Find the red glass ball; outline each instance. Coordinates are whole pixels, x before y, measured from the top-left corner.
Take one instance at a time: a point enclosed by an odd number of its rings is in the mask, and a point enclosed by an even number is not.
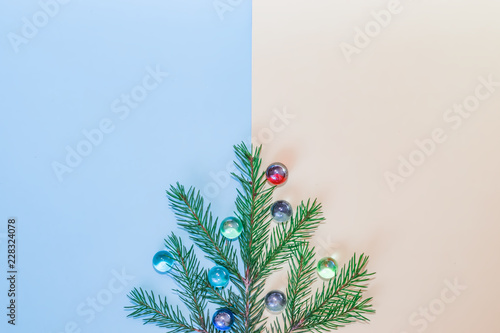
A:
[[[281,163],[277,162],[275,162],[268,166],[267,170],[266,171],[266,177],[269,182],[274,185],[280,185],[286,182],[286,181],[288,177],[288,171],[286,167],[286,166]]]

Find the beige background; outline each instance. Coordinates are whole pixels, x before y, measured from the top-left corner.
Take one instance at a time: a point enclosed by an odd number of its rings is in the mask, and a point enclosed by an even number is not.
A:
[[[369,268],[378,272],[369,290],[377,313],[371,317],[371,324],[354,324],[341,330],[346,333],[377,332],[500,332],[499,314],[500,190],[500,86],[479,104],[476,110],[456,128],[442,118],[455,103],[473,102],[480,77],[500,81],[500,1],[471,0],[467,1],[400,1],[401,9],[369,44],[348,60],[341,50],[342,42],[354,45],[355,27],[362,29],[373,20],[372,13],[388,8],[389,1],[275,0],[254,0],[253,5],[253,143],[265,143],[264,162],[281,161],[290,167],[290,179],[286,186],[279,189],[278,195],[297,205],[302,198],[317,197],[323,202],[327,220],[313,240],[318,249],[317,258],[334,254],[343,265],[353,252],[365,252],[371,256]],[[416,141],[430,138],[435,127],[441,130],[447,141],[437,144],[433,153],[392,191],[384,176],[387,171],[397,174],[399,156],[418,158]],[[446,281],[455,282],[468,288],[453,294]],[[273,278],[268,288],[284,286],[280,278]],[[276,115],[286,112],[295,116],[284,121]],[[427,308],[430,316],[427,320],[418,312]]]

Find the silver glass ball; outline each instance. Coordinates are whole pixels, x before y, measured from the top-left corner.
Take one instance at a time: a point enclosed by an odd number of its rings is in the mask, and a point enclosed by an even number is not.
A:
[[[273,290],[266,295],[265,300],[265,305],[267,309],[271,312],[275,314],[282,312],[285,309],[286,305],[286,297],[284,293],[280,291],[276,290]]]
[[[271,214],[273,218],[276,222],[280,223],[288,221],[291,217],[293,213],[293,209],[290,203],[284,200],[277,200],[271,207]]]

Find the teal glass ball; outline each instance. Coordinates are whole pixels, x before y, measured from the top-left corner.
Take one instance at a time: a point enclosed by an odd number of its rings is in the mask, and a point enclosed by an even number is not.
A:
[[[234,217],[227,217],[222,221],[220,226],[220,230],[223,236],[228,239],[231,240],[238,238],[241,234],[243,230],[243,226],[241,222],[238,218]]]
[[[169,252],[165,251],[158,251],[154,256],[152,261],[154,269],[159,273],[163,274],[169,272],[172,267],[174,263],[174,260],[172,256]]]
[[[208,275],[208,279],[210,284],[215,288],[223,288],[227,286],[229,282],[229,277],[230,275],[227,269],[221,266],[214,266],[209,270]]]
[[[333,258],[329,257],[324,257],[326,258],[323,258],[318,261],[317,270],[319,276],[323,279],[329,280],[330,279],[334,277],[335,277],[338,267],[336,262]]]

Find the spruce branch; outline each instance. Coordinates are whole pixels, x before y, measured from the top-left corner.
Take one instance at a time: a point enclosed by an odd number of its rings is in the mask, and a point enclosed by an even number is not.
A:
[[[256,278],[256,280],[264,279],[269,276],[272,272],[280,268],[282,264],[288,261],[296,243],[310,238],[319,225],[324,219],[321,215],[321,204],[315,200],[311,203],[309,199],[306,203],[302,202],[288,223],[281,224],[275,227],[272,232],[269,245],[266,244],[265,251],[258,264],[259,268]]]
[[[286,297],[287,295],[287,306],[285,310],[285,317],[289,323],[295,323],[297,317],[299,317],[303,314],[304,306],[310,295],[312,284],[316,281],[315,273],[314,248],[309,248],[309,244],[306,242],[297,245],[290,263],[290,272],[288,272],[288,283]]]
[[[237,158],[235,165],[241,174],[232,173],[242,186],[242,190],[238,189],[238,195],[236,199],[236,214],[243,225],[243,231],[239,238],[240,252],[244,265],[244,272],[245,290],[241,293],[245,305],[244,312],[244,320],[245,332],[259,333],[263,328],[265,321],[261,319],[264,307],[261,303],[256,302],[263,290],[264,283],[257,283],[254,279],[256,272],[256,266],[268,240],[271,220],[269,212],[274,187],[266,188],[266,182],[265,173],[260,171],[261,163],[260,153],[261,147],[250,149],[243,143],[234,147]]]
[[[245,282],[238,269],[238,261],[236,252],[232,246],[226,243],[224,237],[217,231],[218,219],[214,220],[210,210],[210,203],[204,211],[204,200],[199,191],[197,193],[192,186],[186,193],[185,187],[176,182],[176,186],[171,186],[167,194],[171,206],[177,218],[179,226],[190,234],[190,239],[204,252],[206,257],[214,262],[218,265],[225,267],[230,273],[237,277],[240,284]]]
[[[233,175],[239,182],[244,190],[237,190],[238,194],[236,202],[237,215],[242,222],[244,228],[242,233],[239,238],[239,242],[241,247],[241,256],[245,266],[245,270],[248,270],[247,278],[254,276],[255,265],[265,246],[268,240],[271,220],[269,213],[273,192],[275,187],[266,188],[266,181],[265,172],[260,172],[261,162],[260,154],[261,152],[261,146],[249,151],[246,145],[243,143],[234,147],[237,158],[236,167],[241,173],[240,175],[233,173]]]
[[[200,268],[200,264],[194,252],[193,246],[188,250],[183,244],[181,239],[172,234],[165,241],[166,247],[172,255],[177,264],[173,266],[170,274],[174,280],[183,290],[173,289],[191,312],[190,319],[193,326],[198,326],[202,331],[207,329],[205,316],[204,312],[207,305],[207,291],[205,287],[205,281],[206,273],[204,269]]]
[[[143,318],[144,324],[153,323],[160,327],[170,329],[170,332],[177,333],[190,333],[194,332],[203,333],[209,333],[205,330],[194,327],[189,323],[187,321],[178,307],[176,308],[168,305],[166,298],[156,297],[153,292],[149,293],[141,289],[134,288],[128,296],[133,305],[125,308],[134,311],[128,315],[128,317],[137,318]]]
[[[371,298],[363,299],[361,292],[359,292],[350,298],[345,299],[343,302],[337,304],[333,310],[334,311],[329,312],[327,316],[323,317],[316,316],[315,319],[298,326],[294,331],[301,332],[305,332],[314,331],[319,332],[331,329],[337,329],[343,327],[347,324],[357,321],[369,321],[365,314],[374,312],[370,303]]]
[[[320,291],[317,291],[315,297],[308,302],[306,308],[301,316],[295,319],[293,325],[286,330],[285,333],[315,331],[319,332],[330,329],[336,329],[344,326],[349,323],[356,321],[367,321],[366,314],[373,313],[372,305],[370,304],[371,298],[363,299],[362,292],[367,286],[366,284],[374,273],[368,273],[366,266],[369,258],[363,254],[358,259],[355,254],[350,260],[347,266],[344,266],[336,276],[326,284],[326,282]]]
[[[303,241],[295,246],[290,263],[290,271],[287,272],[288,278],[288,283],[286,291],[286,295],[287,301],[285,310],[281,317],[284,328],[282,328],[278,317],[271,326],[271,332],[289,332],[293,326],[299,322],[302,317],[306,315],[305,309],[307,304],[310,300],[311,288],[312,284],[316,281],[315,271],[314,248],[310,248],[308,241]]]
[[[208,281],[207,275],[205,275],[205,287],[207,291],[207,299],[211,302],[221,307],[227,308],[232,311],[235,315],[239,316],[243,316],[244,308],[240,298],[231,288],[216,288],[211,285]]]

